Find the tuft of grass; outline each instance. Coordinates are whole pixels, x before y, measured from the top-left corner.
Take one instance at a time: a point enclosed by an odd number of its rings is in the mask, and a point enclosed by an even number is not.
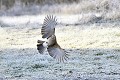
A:
[[[115,51],[120,52],[120,49],[115,49]]]
[[[96,54],[94,55],[96,56],[100,56],[106,54],[104,53],[100,52]]]
[[[94,60],[100,60],[102,58],[98,57],[95,57]]]
[[[15,77],[23,77],[23,74],[19,74],[21,75],[15,75]]]
[[[109,56],[105,57],[108,59],[116,59],[117,57],[113,55]]]
[[[43,64],[36,64],[32,66],[30,66],[34,69],[43,68],[47,68],[47,66]]]

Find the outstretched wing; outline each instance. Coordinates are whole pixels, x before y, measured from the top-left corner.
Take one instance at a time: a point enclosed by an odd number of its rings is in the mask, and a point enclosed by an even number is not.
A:
[[[55,27],[57,23],[57,21],[56,17],[55,17],[52,15],[47,15],[44,20],[43,25],[41,30],[42,38],[48,38],[55,33]]]
[[[63,51],[64,50],[60,48],[59,45],[57,46],[51,46],[47,48],[49,55],[54,58],[61,62],[63,62],[67,60],[68,58],[68,54],[67,54]]]

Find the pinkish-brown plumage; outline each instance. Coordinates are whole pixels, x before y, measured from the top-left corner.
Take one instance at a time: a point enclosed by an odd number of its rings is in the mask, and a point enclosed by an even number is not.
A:
[[[55,59],[56,59],[61,62],[63,62],[68,59],[68,54],[66,54],[62,48],[61,48],[57,42],[55,34],[55,27],[57,23],[57,21],[56,17],[52,16],[54,15],[48,15],[50,16],[47,15],[44,20],[43,25],[41,30],[42,38],[46,38],[48,40],[46,41],[38,40],[37,48],[39,52],[39,54],[40,52],[42,55],[45,50],[46,48],[50,56],[54,58]],[[47,48],[46,46],[47,44]]]

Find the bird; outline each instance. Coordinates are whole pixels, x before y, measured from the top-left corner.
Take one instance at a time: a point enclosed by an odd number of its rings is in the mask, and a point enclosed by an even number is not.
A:
[[[69,56],[64,50],[64,49],[61,48],[57,41],[55,33],[55,28],[57,24],[57,20],[56,16],[51,15],[47,15],[44,20],[41,30],[42,40],[38,40],[37,43],[37,49],[40,54],[43,54],[47,48],[47,50],[50,56],[54,58],[55,59],[56,59],[61,62],[67,61],[69,59],[68,55]]]

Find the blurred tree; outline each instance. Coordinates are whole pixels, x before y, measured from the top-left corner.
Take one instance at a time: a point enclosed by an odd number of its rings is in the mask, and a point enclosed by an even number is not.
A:
[[[2,0],[0,0],[0,10],[2,7]]]
[[[1,5],[7,6],[6,7],[7,9],[11,8],[14,4],[15,2],[15,0],[1,0]]]
[[[67,3],[71,3],[76,2],[76,3],[80,1],[81,0],[19,0],[20,2],[26,6],[35,5],[33,4],[42,5],[48,4],[49,5],[58,4]],[[0,0],[0,10],[2,6],[5,6],[6,8],[7,9],[11,8],[13,5],[14,7],[14,5],[17,0]]]

